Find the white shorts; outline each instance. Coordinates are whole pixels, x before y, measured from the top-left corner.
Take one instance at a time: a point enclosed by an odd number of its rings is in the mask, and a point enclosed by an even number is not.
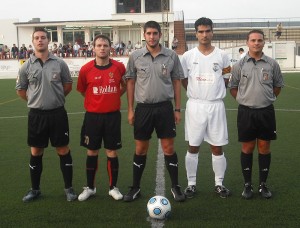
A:
[[[223,101],[221,100],[211,102],[207,101],[200,101],[192,99],[189,99],[186,104],[185,119],[185,140],[188,141],[190,146],[200,146],[203,140],[214,146],[222,146],[228,144],[228,135],[226,115],[225,107]]]

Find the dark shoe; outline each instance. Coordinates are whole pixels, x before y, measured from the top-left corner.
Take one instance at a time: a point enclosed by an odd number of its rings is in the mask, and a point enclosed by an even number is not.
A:
[[[171,191],[172,193],[175,201],[181,202],[185,201],[185,196],[181,190],[180,186],[178,185],[177,185],[173,187],[172,186]]]
[[[23,202],[29,202],[36,199],[40,196],[41,192],[40,190],[36,190],[30,189],[27,194],[23,197]]]
[[[267,199],[271,198],[272,194],[269,190],[267,186],[266,187],[266,183],[262,182],[259,187],[258,190],[260,194],[262,197]]]
[[[77,195],[74,191],[72,187],[71,187],[67,189],[64,189],[66,195],[67,201],[73,201],[77,199]]]
[[[136,187],[130,187],[130,191],[125,195],[124,196],[123,200],[126,202],[130,202],[136,199],[140,196],[140,188]]]
[[[224,186],[222,185],[219,185],[215,186],[215,193],[216,193],[222,198],[226,198],[230,195],[230,191]]]
[[[242,197],[245,199],[251,199],[253,196],[253,188],[251,184],[252,183],[245,183],[243,192],[242,193]]]
[[[188,198],[193,198],[196,193],[196,186],[194,185],[189,185],[189,187],[188,185],[184,191],[185,196]]]

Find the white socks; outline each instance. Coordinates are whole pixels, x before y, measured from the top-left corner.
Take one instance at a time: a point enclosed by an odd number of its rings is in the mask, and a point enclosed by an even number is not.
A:
[[[188,150],[185,157],[185,163],[188,185],[196,185],[196,180],[198,164],[198,159],[199,153],[190,153]],[[215,185],[223,185],[223,180],[224,178],[227,165],[226,159],[223,151],[223,154],[219,156],[216,156],[212,154],[212,167],[215,174]]]
[[[213,170],[215,174],[215,185],[222,185],[225,174],[226,169],[227,165],[226,159],[223,151],[223,154],[219,156],[216,156],[212,154],[212,164]]]
[[[186,171],[187,175],[188,185],[196,185],[196,179],[198,163],[198,157],[199,153],[190,153],[188,150],[185,157],[185,163]]]

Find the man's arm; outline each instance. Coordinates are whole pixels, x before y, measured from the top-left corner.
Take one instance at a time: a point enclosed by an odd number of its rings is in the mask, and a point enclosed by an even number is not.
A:
[[[127,94],[128,110],[128,121],[130,125],[133,125],[134,121],[134,99],[135,83],[135,79],[128,79],[126,85],[127,83]]]
[[[27,101],[27,95],[26,90],[17,90],[16,92],[19,97],[26,101]]]
[[[234,99],[236,99],[237,94],[238,90],[238,88],[232,88],[231,87],[230,92]]]
[[[231,76],[231,66],[229,66],[227,67],[223,69],[222,68],[222,73],[225,84],[226,89],[227,88],[229,80],[229,79]]]
[[[185,78],[181,80],[181,82],[182,86],[186,89],[184,90],[187,90],[188,80],[188,78]]]
[[[171,82],[173,82],[174,94],[175,108],[176,110],[179,109],[180,111],[181,101],[181,81],[180,79],[176,79]],[[181,115],[180,112],[176,111],[175,111],[175,123],[178,124],[179,124],[181,119]]]
[[[72,83],[65,83],[64,85],[63,83],[64,95],[66,96],[71,92],[72,88]]]
[[[278,95],[279,95],[281,91],[281,87],[275,87],[274,86],[273,91],[276,97],[278,97]]]

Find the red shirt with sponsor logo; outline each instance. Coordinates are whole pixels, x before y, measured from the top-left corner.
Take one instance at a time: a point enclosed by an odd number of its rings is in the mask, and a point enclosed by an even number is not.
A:
[[[100,66],[96,65],[95,60],[93,60],[85,64],[80,70],[77,85],[77,90],[82,93],[85,93],[84,108],[85,106],[86,111],[96,113],[105,113],[112,112],[120,110],[121,102],[120,86],[122,78],[125,73],[125,67],[123,63],[110,59],[110,63],[105,66]]]

